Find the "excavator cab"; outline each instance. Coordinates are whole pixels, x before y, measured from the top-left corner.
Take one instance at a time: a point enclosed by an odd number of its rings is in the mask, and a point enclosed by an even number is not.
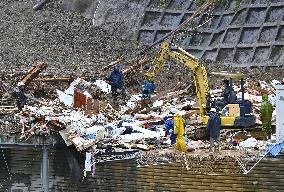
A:
[[[223,99],[223,106],[222,106],[220,111],[221,117],[221,125],[223,126],[238,127],[250,127],[255,125],[256,118],[255,117],[252,113],[252,103],[249,101],[244,99],[244,75],[241,73],[237,73],[217,72],[213,72],[210,74],[220,76],[224,79],[225,79],[225,85],[227,90],[224,90],[223,97],[228,97]],[[233,80],[237,80],[240,81],[241,89],[241,98],[237,98],[236,94],[234,93],[233,86]]]

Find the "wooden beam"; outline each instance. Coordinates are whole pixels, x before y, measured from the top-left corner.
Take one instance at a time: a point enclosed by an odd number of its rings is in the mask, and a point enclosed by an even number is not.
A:
[[[48,66],[42,63],[40,64],[39,64],[31,68],[21,80],[20,83],[24,84],[25,87],[35,78],[39,75],[39,73],[47,67]]]

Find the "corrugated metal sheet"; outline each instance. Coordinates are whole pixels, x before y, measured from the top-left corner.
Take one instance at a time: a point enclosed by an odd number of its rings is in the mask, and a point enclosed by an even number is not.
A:
[[[101,163],[96,166],[96,173],[93,178],[89,172],[86,178],[78,183],[74,183],[71,178],[70,169],[63,152],[59,150],[54,150],[49,152],[50,160],[50,187],[52,192],[63,191],[117,191],[206,191],[284,191],[284,160],[280,158],[274,159],[268,159],[262,162],[248,175],[238,174],[229,174],[219,173],[215,175],[210,175],[199,173],[193,170],[186,170],[182,165],[177,163],[142,167],[137,167],[136,161],[120,161]],[[4,157],[6,158],[7,166],[5,162],[2,151],[0,149],[0,183],[1,191],[11,191],[15,192],[26,191],[36,192],[41,191],[41,162],[42,156],[41,151],[16,149],[4,150]],[[11,182],[9,179],[9,171],[11,174]]]

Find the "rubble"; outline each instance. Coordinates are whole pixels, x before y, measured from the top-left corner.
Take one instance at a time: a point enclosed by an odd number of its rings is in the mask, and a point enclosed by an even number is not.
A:
[[[168,98],[154,101],[146,114],[140,113],[129,113],[129,109],[134,109],[141,99],[140,95],[132,95],[125,105],[121,104],[119,108],[113,108],[110,97],[110,88],[108,84],[102,80],[96,80],[92,83],[79,78],[71,83],[69,87],[65,91],[57,90],[58,98],[52,101],[49,101],[47,106],[26,106],[19,114],[15,116],[20,118],[19,122],[25,127],[21,129],[22,137],[27,139],[31,136],[37,134],[51,134],[59,131],[67,145],[74,145],[79,152],[94,146],[104,145],[108,143],[116,148],[132,148],[146,150],[169,146],[169,139],[164,137],[165,133],[163,127],[163,117],[168,114],[171,108],[175,107],[179,109],[181,114],[189,117],[190,126],[186,128],[189,136],[194,129],[198,128],[198,113],[190,113],[182,109],[188,106],[191,108],[196,104],[194,100],[188,100],[182,101],[178,98],[168,100]],[[237,146],[244,148],[256,148],[258,142],[258,148],[268,144],[264,142],[260,142],[253,138],[242,141],[238,141]],[[187,147],[189,151],[208,148],[208,144],[201,141],[187,140]],[[96,105],[91,114],[87,104],[89,99],[93,102],[98,101],[98,97],[105,105]],[[79,91],[85,96],[82,105],[76,104],[76,93]],[[254,95],[248,98],[256,105],[261,101],[254,98],[258,95]],[[92,91],[101,93],[100,95],[94,94]],[[160,109],[155,112],[156,108]],[[215,90],[215,97],[217,93]]]
[[[58,96],[54,100],[50,99],[45,100],[47,105],[32,102],[27,105],[20,111],[17,110],[12,112],[13,122],[18,125],[11,133],[21,133],[21,140],[28,140],[35,135],[43,135],[48,137],[55,133],[59,133],[67,146],[73,145],[78,152],[87,151],[86,167],[85,171],[91,171],[90,166],[94,165],[99,162],[112,160],[133,158],[137,159],[138,166],[153,165],[164,163],[182,162],[185,168],[193,170],[199,173],[208,174],[215,174],[221,172],[233,174],[238,173],[247,174],[250,164],[262,158],[261,154],[265,154],[275,142],[274,140],[264,141],[260,138],[254,138],[248,128],[246,131],[232,130],[222,130],[221,137],[221,151],[213,154],[207,152],[209,149],[209,142],[205,140],[196,140],[196,131],[202,127],[199,113],[195,98],[188,96],[186,91],[180,94],[173,94],[172,97],[160,97],[158,92],[152,97],[150,102],[145,106],[141,105],[141,95],[129,95],[126,102],[119,100],[119,105],[114,105],[111,98],[110,87],[108,83],[101,79],[90,81],[85,80],[81,78],[77,78],[64,90],[56,90]],[[170,144],[170,139],[165,134],[163,117],[169,114],[171,108],[175,108],[186,118],[186,137],[187,151],[186,155],[175,151]],[[254,114],[258,114],[261,101],[261,92],[255,92],[256,88],[253,87],[246,89],[245,98],[253,102]],[[273,84],[261,82],[261,85],[265,85],[262,90],[270,92],[270,97],[272,101],[275,96]],[[214,97],[220,97],[219,89],[210,91]],[[226,166],[221,169],[217,167],[221,164]],[[241,88],[235,87],[237,93]],[[78,93],[80,93],[80,98],[78,101]],[[245,137],[238,136],[243,133]],[[98,102],[97,105],[89,104]],[[139,110],[135,110],[139,105]],[[250,87],[247,83],[246,87]],[[89,158],[90,153],[92,158]]]

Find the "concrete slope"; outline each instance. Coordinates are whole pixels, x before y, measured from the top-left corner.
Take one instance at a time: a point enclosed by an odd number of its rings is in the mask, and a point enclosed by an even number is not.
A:
[[[252,66],[283,65],[284,61],[284,0],[255,0],[243,1],[239,8],[236,5],[236,1],[232,0],[226,5],[215,9],[211,23],[200,28],[197,35],[188,36],[186,31],[175,39],[174,43],[186,49],[191,53],[206,60],[239,66]],[[188,0],[171,0],[166,8],[162,9],[153,1],[148,4],[146,9],[145,16],[140,29],[138,39],[142,42],[151,43],[178,25],[196,9],[196,1]],[[205,14],[195,20],[195,25],[200,25],[204,23],[207,15]]]
[[[212,22],[199,29],[197,35],[190,36],[185,29],[184,33],[176,38],[174,43],[182,47],[195,55],[208,61],[219,62],[230,65],[245,67],[250,66],[276,66],[283,65],[284,61],[284,0],[243,0],[239,7],[236,5],[237,0],[231,0],[224,6],[219,7],[214,10]],[[94,22],[95,26],[101,26],[116,35],[126,38],[137,38],[140,42],[147,43],[151,43],[165,34],[181,23],[185,18],[192,14],[197,7],[195,0],[169,0],[167,6],[161,6],[159,0],[134,0],[100,1],[96,0],[91,3],[84,13],[89,18],[95,17]],[[197,25],[203,24],[207,16],[206,14],[197,18],[194,24]],[[77,3],[82,4],[83,1],[77,0],[73,0],[73,5]],[[74,9],[74,5],[72,10],[80,10],[79,8]]]

